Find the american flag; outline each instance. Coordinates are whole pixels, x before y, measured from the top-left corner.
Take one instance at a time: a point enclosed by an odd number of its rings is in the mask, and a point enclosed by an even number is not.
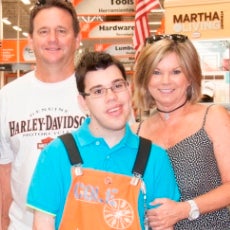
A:
[[[143,45],[145,41],[145,40],[150,34],[148,22],[147,14],[153,9],[159,6],[160,6],[159,0],[136,0],[136,5],[135,24],[134,35],[133,39],[134,47],[137,52],[136,53],[136,57],[140,49]]]

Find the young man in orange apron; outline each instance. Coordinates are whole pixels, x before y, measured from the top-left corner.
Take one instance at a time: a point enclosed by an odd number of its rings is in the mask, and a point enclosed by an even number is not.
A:
[[[78,98],[84,110],[89,116],[81,127],[76,131],[56,139],[42,151],[31,182],[27,202],[28,206],[35,210],[34,226],[39,230],[52,230],[56,229],[65,230],[86,230],[90,229],[105,230],[113,229],[141,230],[148,229],[148,222],[145,214],[148,209],[154,208],[150,204],[155,198],[166,197],[175,200],[179,200],[179,193],[172,168],[165,150],[153,144],[148,145],[149,141],[145,139],[141,139],[131,132],[128,122],[131,110],[131,92],[126,79],[125,69],[121,63],[106,53],[93,52],[84,54],[77,67],[76,72],[77,87],[80,94]]]

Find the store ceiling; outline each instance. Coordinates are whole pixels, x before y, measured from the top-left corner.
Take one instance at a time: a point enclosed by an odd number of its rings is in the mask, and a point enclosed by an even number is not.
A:
[[[31,0],[32,4],[30,5],[25,5],[19,0],[0,0],[0,5],[2,2],[2,18],[8,18],[12,23],[12,25],[5,25],[3,22],[3,34],[0,36],[4,39],[9,39],[24,38],[26,37],[22,35],[22,32],[27,32],[28,30],[29,15],[30,9],[33,5],[35,1],[36,0]],[[159,28],[159,24],[155,25],[154,22],[160,22],[163,15],[163,12],[157,12],[149,14],[149,16],[150,28],[152,32],[150,33],[152,33]],[[123,16],[118,19],[115,15],[112,19],[108,17],[104,17],[103,20],[121,20],[121,21],[134,20],[134,16],[130,16],[128,19],[127,16],[123,17]],[[92,40],[86,41],[83,41],[84,46],[87,47],[93,47],[93,42]],[[15,31],[12,27],[13,25],[17,25],[22,28],[22,31],[20,32]],[[111,42],[110,39],[105,40],[102,41],[105,43]],[[162,6],[163,8],[164,1],[165,0],[160,0]],[[82,20],[81,16],[79,20]],[[114,39],[111,40],[114,42]],[[126,41],[127,43],[127,38]]]

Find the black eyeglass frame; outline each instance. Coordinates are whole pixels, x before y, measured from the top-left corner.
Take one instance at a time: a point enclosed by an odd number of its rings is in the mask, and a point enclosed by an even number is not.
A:
[[[184,42],[189,38],[185,35],[179,34],[165,34],[161,35],[153,35],[147,38],[146,38],[145,42],[145,46],[147,44],[152,44],[163,39],[167,39],[172,40],[175,42],[182,42],[182,43]]]
[[[103,90],[103,93],[99,95],[96,95],[92,92],[86,93],[88,92],[80,92],[78,93],[84,97],[88,96],[92,96],[94,98],[100,98],[106,95],[108,89],[112,90],[112,92],[117,93],[119,93],[125,91],[129,85],[129,82],[125,80],[121,80],[114,82],[112,85],[112,86],[105,88],[107,87],[101,87],[100,90]],[[121,84],[125,87],[121,89],[116,88],[116,87],[119,82]],[[90,91],[93,89],[88,90]]]

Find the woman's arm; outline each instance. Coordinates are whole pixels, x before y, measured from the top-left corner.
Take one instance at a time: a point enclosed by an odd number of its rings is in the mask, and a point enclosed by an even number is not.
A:
[[[35,210],[34,213],[34,219],[33,226],[33,230],[55,230],[54,223],[54,216],[51,215],[40,211]]]
[[[224,107],[220,106],[212,106],[207,116],[205,128],[209,137],[212,140],[214,148],[214,152],[217,163],[218,168],[221,176],[222,181],[222,185],[206,194],[198,197],[195,200],[199,207],[201,213],[204,213],[212,211],[228,206],[230,203],[230,173],[229,169],[230,161],[230,141],[229,143],[230,137],[230,118],[228,113]]]
[[[200,213],[203,214],[217,210],[227,206],[230,204],[230,175],[229,171],[230,159],[230,118],[228,113],[223,107],[219,106],[212,106],[207,116],[206,124],[205,129],[209,137],[213,143],[214,151],[215,156],[222,181],[222,185],[212,190],[207,193],[197,197],[194,200],[199,208]],[[173,225],[180,220],[188,218],[190,209],[188,202],[178,202],[172,201],[168,199],[156,199],[151,205],[161,204],[158,208],[150,210],[148,213],[148,216],[150,224],[153,228],[158,230],[163,229],[168,226],[172,226]]]

